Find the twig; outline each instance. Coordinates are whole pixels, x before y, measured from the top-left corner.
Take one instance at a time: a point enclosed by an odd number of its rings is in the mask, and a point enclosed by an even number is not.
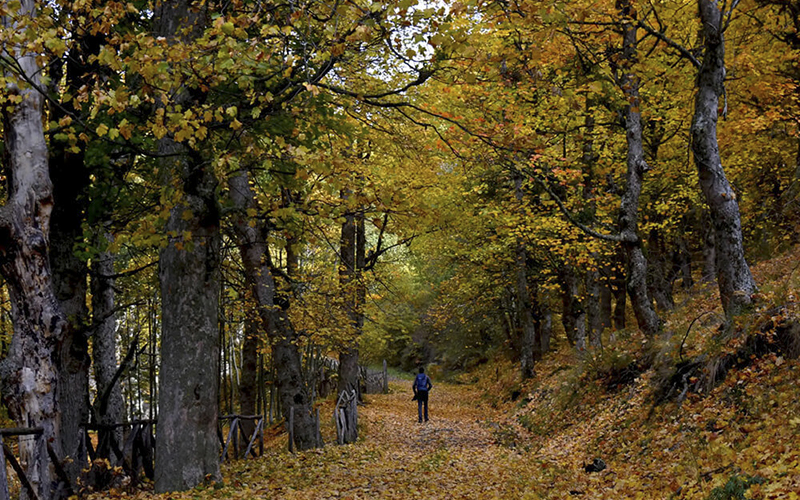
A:
[[[682,363],[683,360],[683,356],[682,354],[684,345],[693,326],[699,319],[706,315],[711,314],[715,314],[715,311],[705,311],[698,316],[694,318],[687,329],[686,333],[683,338],[679,347],[679,358]]]

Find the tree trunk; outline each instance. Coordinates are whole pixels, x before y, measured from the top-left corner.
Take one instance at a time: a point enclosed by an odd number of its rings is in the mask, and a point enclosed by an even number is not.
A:
[[[21,80],[6,72],[5,95],[22,97],[16,104],[7,102],[2,106],[6,174],[8,181],[7,201],[0,211],[0,266],[9,291],[14,332],[7,356],[0,364],[1,393],[11,418],[21,427],[43,427],[43,438],[36,447],[36,440],[20,439],[20,454],[22,461],[28,464],[28,477],[41,500],[48,500],[53,497],[51,486],[55,479],[44,444],[49,442],[61,457],[60,432],[59,382],[56,361],[67,328],[66,319],[54,292],[48,251],[50,219],[53,208],[53,190],[48,167],[48,151],[43,132],[43,97],[35,90],[19,82]],[[23,48],[6,45],[2,50],[3,57],[16,60],[20,70],[33,84],[38,85],[40,72],[35,53],[25,53]],[[14,19],[29,19],[36,16],[34,0],[21,0],[11,12],[12,16],[2,18],[3,26],[12,29],[17,28]],[[13,4],[4,3],[7,9]]]
[[[552,310],[549,304],[549,301],[542,302],[541,300],[537,300],[536,307],[536,316],[537,320],[536,325],[537,331],[540,335],[539,344],[536,350],[540,354],[536,359],[540,359],[544,354],[550,351],[550,343],[552,335]]]
[[[586,294],[587,327],[590,347],[597,349],[602,349],[602,333],[603,329],[601,311],[601,291],[600,274],[598,270],[593,267],[587,271],[585,278]]]
[[[625,260],[625,252],[621,245],[617,249],[614,266],[611,279],[612,293],[614,297],[613,324],[615,330],[623,330],[626,326],[626,276],[623,268]]]
[[[577,352],[582,352],[586,350],[586,317],[580,296],[579,278],[571,267],[565,266],[558,270],[562,289],[562,321],[569,343],[575,346]]]
[[[591,252],[591,263],[585,274],[585,286],[586,294],[585,298],[589,343],[592,348],[602,348],[602,333],[603,329],[601,313],[601,288],[598,257],[597,252]],[[594,151],[594,127],[595,121],[592,112],[592,99],[586,99],[586,114],[584,124],[584,133],[582,162],[584,170],[584,182],[583,197],[586,203],[586,210],[589,216],[594,217],[596,212],[596,198],[594,190],[595,180],[594,170],[596,159]]]
[[[735,195],[726,177],[722,166],[717,139],[717,126],[719,98],[724,92],[725,67],[724,62],[724,40],[725,18],[716,0],[698,0],[704,43],[702,63],[698,71],[695,110],[691,128],[692,149],[701,187],[710,211],[714,233],[717,279],[723,309],[728,317],[737,314],[752,303],[752,296],[756,291],[756,285],[745,259],[739,210]]]
[[[613,312],[612,305],[612,291],[609,285],[609,280],[607,279],[600,283],[600,312],[599,323],[601,332],[607,329],[613,329],[612,316]]]
[[[116,333],[115,295],[114,288],[114,255],[108,252],[101,252],[92,260],[91,279],[93,324],[94,328],[92,349],[94,360],[94,373],[98,395],[94,408],[97,423],[105,424],[119,423],[124,421],[124,404],[120,380],[112,385],[113,378],[118,368]],[[114,432],[118,442],[122,443],[122,428]]]
[[[239,385],[239,398],[240,414],[245,415],[256,415],[257,411],[258,385],[258,351],[260,340],[260,322],[249,313],[247,313],[245,319],[244,341],[242,347],[242,358],[241,377]],[[240,424],[245,434],[250,436],[254,430],[255,422],[251,420],[243,420]],[[243,442],[242,445],[245,449],[248,443]]]
[[[288,420],[290,408],[294,407],[294,432],[295,444],[300,451],[317,447],[319,442],[311,402],[302,373],[301,358],[298,348],[296,335],[286,312],[289,304],[288,295],[276,301],[276,290],[267,247],[267,234],[259,223],[251,226],[245,211],[257,209],[255,194],[249,186],[247,172],[241,172],[230,178],[230,196],[237,213],[233,221],[234,229],[245,272],[245,278],[255,300],[262,329],[267,332],[272,346],[272,355],[278,392],[278,402],[284,417]]]
[[[536,327],[527,275],[527,252],[524,241],[519,236],[516,241],[515,260],[515,271],[516,313],[520,329],[519,336],[521,340],[520,362],[522,379],[533,378],[535,359],[540,350],[540,342],[537,342]],[[522,173],[515,169],[514,174],[514,192],[521,218],[520,223],[524,220],[525,213],[522,186]]]
[[[681,287],[684,289],[690,289],[694,284],[692,273],[692,263],[691,254],[688,247],[687,241],[683,237],[679,237],[678,242],[678,247],[673,254],[673,274],[681,276]]]
[[[159,375],[158,420],[156,446],[155,488],[157,492],[188,490],[208,479],[219,480],[219,445],[217,439],[219,388],[217,383],[219,338],[218,322],[220,281],[220,217],[216,194],[218,184],[211,163],[203,161],[199,152],[177,142],[168,134],[159,141],[158,150],[162,157],[160,168],[164,172],[166,189],[174,189],[173,196],[178,201],[171,209],[165,230],[169,238],[160,255],[159,270],[162,304],[161,370]],[[202,30],[206,13],[187,0],[175,0],[160,3],[155,12],[155,33],[173,44],[191,42]],[[191,107],[196,102],[192,97],[192,89],[181,87],[172,90],[172,101],[167,106]]]
[[[183,179],[183,201],[171,210],[166,232],[179,235],[191,233],[191,238],[171,237],[161,253],[159,270],[162,298],[162,328],[158,434],[156,442],[156,490],[160,492],[186,490],[204,481],[209,474],[213,479],[219,479],[219,452],[216,434],[218,413],[217,352],[219,345],[218,315],[220,279],[219,270],[220,247],[219,214],[215,199],[216,180],[211,170],[194,160],[183,159],[166,168],[180,170],[175,173]],[[168,139],[162,139],[159,150],[163,154],[185,154],[184,148]]]
[[[65,460],[64,468],[74,487],[81,470],[87,465],[87,458],[80,424],[89,422],[90,409],[89,396],[89,370],[91,362],[88,347],[89,338],[87,298],[87,279],[88,269],[86,260],[75,255],[76,246],[83,238],[83,224],[89,180],[82,153],[74,154],[68,152],[60,142],[51,149],[50,173],[54,188],[53,192],[54,204],[51,221],[50,244],[50,258],[54,290],[67,320],[66,331],[59,355],[59,402],[61,417],[61,445]],[[75,78],[73,64],[68,67],[68,79],[73,83]],[[61,113],[53,113],[55,122]]]
[[[660,323],[648,293],[646,280],[647,272],[647,262],[642,252],[641,243],[638,233],[638,208],[644,172],[649,168],[644,160],[638,77],[630,71],[636,60],[637,30],[635,24],[624,20],[622,24],[623,44],[623,67],[618,83],[628,103],[625,109],[625,117],[627,148],[627,160],[626,187],[622,197],[620,209],[620,232],[626,257],[627,288],[635,316],[639,327],[648,338],[654,337],[660,331]],[[627,0],[623,0],[619,3],[623,16],[636,15]]]
[[[651,230],[648,245],[648,291],[655,300],[658,309],[662,312],[668,312],[674,309],[674,301],[672,291],[671,266],[668,266],[666,251],[664,242],[660,235],[656,230]]]
[[[358,367],[357,330],[358,326],[357,301],[355,288],[356,268],[357,226],[354,213],[347,213],[341,228],[339,280],[343,296],[343,303],[349,322],[346,329],[347,333],[344,343],[339,353],[339,376],[337,393],[341,395],[342,391],[358,390],[359,371]],[[349,196],[347,192],[343,192],[342,200],[346,202]]]
[[[713,281],[716,276],[716,257],[715,232],[710,220],[710,216],[704,213],[703,236],[703,274],[702,281],[705,283],[709,283]]]

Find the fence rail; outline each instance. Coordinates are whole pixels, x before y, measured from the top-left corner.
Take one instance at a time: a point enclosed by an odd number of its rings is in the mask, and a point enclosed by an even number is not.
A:
[[[247,446],[241,458],[247,458],[248,454],[252,455],[255,458],[263,454],[264,441],[263,436],[264,419],[262,415],[226,415],[219,418],[218,435],[219,440],[222,447],[221,460],[224,461],[228,458],[229,453],[229,449],[232,450],[233,459],[239,459],[240,446],[239,438],[241,437],[242,443],[247,442]],[[223,432],[224,422],[230,420],[231,423],[227,435],[227,439],[223,439]],[[242,426],[242,422],[253,422],[253,428],[249,431]],[[258,440],[258,454],[256,454],[254,445]]]
[[[154,475],[155,438],[153,428],[157,420],[135,420],[137,421],[107,424],[94,423],[81,425],[84,429],[84,442],[89,457],[92,462],[99,458],[108,460],[111,466],[121,466],[134,485],[140,481],[140,470],[144,472],[145,477],[152,480]],[[96,432],[97,442],[97,447],[93,448],[91,432]]]
[[[6,462],[11,466],[20,482],[20,486],[27,494],[28,498],[35,500],[39,498],[36,490],[27,475],[21,464],[17,459],[13,449],[6,444],[3,437],[22,436],[33,436],[35,443],[33,448],[40,448],[41,452],[46,452],[53,466],[59,481],[56,488],[60,489],[69,496],[74,495],[67,476],[58,457],[50,444],[43,440],[43,430],[40,426],[34,428],[18,428],[0,429],[0,500],[6,500],[10,499]],[[48,467],[47,463],[41,466]]]

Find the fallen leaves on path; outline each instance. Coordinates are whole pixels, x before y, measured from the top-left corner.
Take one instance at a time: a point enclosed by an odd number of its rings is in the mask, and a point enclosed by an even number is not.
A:
[[[431,421],[423,424],[417,423],[416,404],[410,400],[409,388],[395,384],[392,394],[367,396],[369,403],[360,409],[362,440],[352,446],[329,446],[324,449],[290,456],[283,452],[274,452],[259,461],[252,461],[247,472],[248,480],[260,483],[257,492],[268,497],[292,499],[349,499],[383,498],[390,499],[437,498],[503,498],[518,497],[524,493],[525,483],[515,476],[509,462],[523,459],[518,453],[496,443],[489,421],[496,416],[494,412],[475,404],[480,395],[474,387],[437,385],[430,397]]]
[[[105,492],[93,498],[122,497],[174,499],[442,499],[709,499],[712,491],[741,476],[763,478],[749,486],[746,499],[793,499],[800,490],[800,460],[797,377],[800,363],[765,359],[754,364],[751,371],[733,375],[709,398],[690,398],[679,411],[667,404],[654,409],[647,399],[648,382],[643,378],[616,394],[602,394],[589,402],[580,399],[565,407],[545,404],[553,393],[547,390],[547,379],[538,382],[540,389],[516,404],[497,405],[474,385],[449,385],[438,382],[430,397],[430,423],[417,424],[416,403],[410,400],[409,382],[392,383],[390,395],[366,395],[368,404],[360,408],[360,440],[354,444],[292,454],[285,450],[286,435],[276,437],[263,457],[225,464],[223,483],[174,494]],[[588,474],[582,467],[595,456],[603,458],[609,467],[600,473]],[[539,430],[520,425],[520,421],[544,424]]]

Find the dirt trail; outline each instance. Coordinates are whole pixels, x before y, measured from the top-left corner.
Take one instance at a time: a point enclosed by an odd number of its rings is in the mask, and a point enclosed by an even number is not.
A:
[[[343,446],[328,445],[325,449],[290,455],[283,451],[270,453],[264,458],[233,466],[226,476],[226,482],[236,491],[247,488],[251,497],[298,499],[349,499],[524,498],[531,492],[524,476],[510,472],[519,469],[520,462],[527,459],[513,449],[495,443],[499,428],[491,422],[495,416],[492,411],[479,405],[479,395],[473,388],[436,384],[430,395],[430,422],[422,424],[417,423],[416,402],[411,401],[410,382],[392,383],[392,394],[367,396],[368,404],[360,409],[362,440],[353,445]]]

